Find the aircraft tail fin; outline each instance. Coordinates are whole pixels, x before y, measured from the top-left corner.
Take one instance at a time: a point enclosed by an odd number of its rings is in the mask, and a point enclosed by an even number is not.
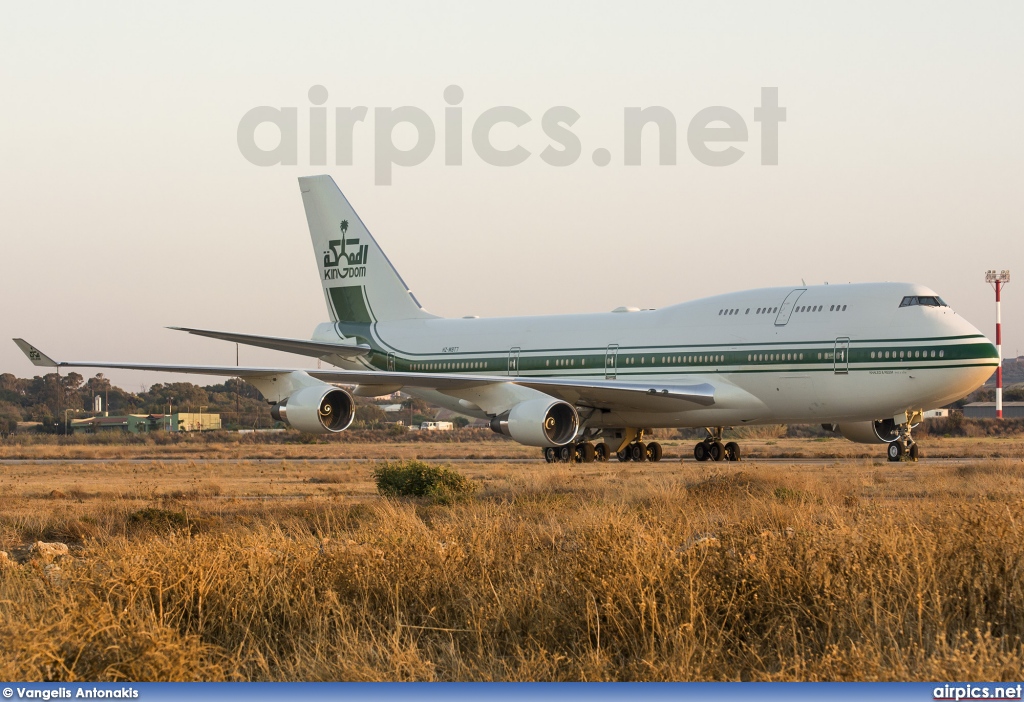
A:
[[[331,319],[336,322],[363,323],[434,317],[423,309],[329,174],[299,178],[299,184],[326,302]]]
[[[59,364],[48,356],[21,338],[12,339],[16,344],[35,366],[46,367],[57,367]]]

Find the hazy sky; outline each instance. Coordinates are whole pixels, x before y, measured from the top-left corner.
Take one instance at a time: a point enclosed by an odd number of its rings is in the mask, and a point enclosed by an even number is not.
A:
[[[622,305],[656,307],[740,288],[822,282],[905,280],[928,285],[993,338],[994,296],[982,280],[986,268],[1009,268],[1019,276],[1004,295],[1005,355],[1024,352],[1024,136],[1024,4],[1017,2],[739,3],[551,3],[530,3],[4,3],[0,31],[0,233],[0,326],[4,339],[21,335],[56,358],[234,363],[235,346],[162,329],[172,324],[306,338],[326,315],[296,179],[311,173],[331,173],[426,309],[447,316],[603,311]],[[374,107],[423,108],[437,126],[437,146],[423,164],[394,170],[392,186],[374,185]],[[259,105],[298,108],[298,165],[257,167],[241,156],[235,134],[243,114]],[[703,165],[687,150],[686,127],[699,110],[719,104],[737,111],[750,131],[739,162],[721,169]],[[654,105],[669,108],[677,121],[677,165],[658,166],[656,138],[646,132],[642,166],[623,166],[623,109]],[[519,167],[486,165],[470,148],[471,125],[486,108],[514,105],[533,117],[524,127],[496,126],[492,141],[503,149],[520,143],[533,154]],[[581,114],[571,131],[582,141],[582,157],[563,169],[543,163],[542,113],[561,104]],[[773,86],[789,115],[779,129],[779,166],[760,165],[760,130],[753,118],[762,87]],[[444,89],[453,83],[463,88],[464,164],[444,166]],[[328,90],[328,166],[310,166],[307,93],[316,84]],[[356,128],[353,166],[334,165],[333,109],[367,105],[370,116]],[[0,341],[0,373],[38,374],[10,341]],[[307,359],[243,348],[240,362],[308,364]],[[133,390],[170,376],[110,371],[113,380]],[[598,168],[590,154],[598,147],[611,151],[611,165]],[[414,131],[396,129],[396,144],[411,146]],[[262,126],[257,141],[267,149],[277,138]]]

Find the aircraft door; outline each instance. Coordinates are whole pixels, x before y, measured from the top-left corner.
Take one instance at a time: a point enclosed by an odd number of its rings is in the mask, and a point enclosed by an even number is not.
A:
[[[508,376],[519,376],[519,371],[520,353],[521,349],[520,347],[512,347],[509,352],[508,361]]]
[[[395,352],[389,352],[387,358],[387,371],[395,371]]]
[[[783,326],[787,324],[799,298],[807,290],[805,289],[795,289],[789,293],[780,307],[779,312],[775,321],[775,326]]]
[[[611,380],[617,379],[617,352],[619,348],[617,344],[612,344],[607,347],[605,363],[605,378]]]
[[[834,370],[835,374],[848,374],[849,370],[849,357],[850,337],[840,337],[836,339],[833,357],[834,359]]]

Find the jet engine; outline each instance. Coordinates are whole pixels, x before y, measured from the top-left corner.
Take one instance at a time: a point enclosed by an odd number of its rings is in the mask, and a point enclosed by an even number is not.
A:
[[[345,430],[353,422],[355,411],[355,404],[351,395],[342,389],[324,385],[301,388],[281,402],[271,407],[271,415],[275,420],[282,421],[299,430],[316,434],[335,433]]]
[[[892,418],[883,420],[860,422],[836,425],[836,430],[845,438],[854,442],[876,444],[894,442],[899,436],[899,428]]]
[[[542,447],[554,447],[566,445],[576,437],[579,427],[579,417],[574,407],[566,402],[554,399],[540,398],[521,402],[516,405],[508,412],[492,418],[490,425],[493,431],[510,437],[521,444]]]

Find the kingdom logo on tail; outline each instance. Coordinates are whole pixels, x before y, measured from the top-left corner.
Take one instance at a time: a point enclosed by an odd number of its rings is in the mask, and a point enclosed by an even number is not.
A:
[[[362,277],[367,273],[364,265],[368,259],[368,245],[359,246],[360,238],[346,238],[346,233],[348,229],[348,220],[341,220],[339,227],[343,238],[328,241],[329,250],[324,253],[324,279],[340,279]],[[355,253],[345,251],[347,246],[357,246]],[[339,268],[338,264],[343,259],[348,263],[348,267]]]

